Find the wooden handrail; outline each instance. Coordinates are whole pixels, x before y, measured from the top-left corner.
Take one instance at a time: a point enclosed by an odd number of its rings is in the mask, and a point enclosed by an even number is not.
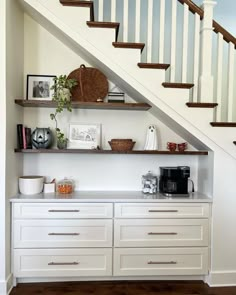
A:
[[[227,42],[232,42],[235,46],[236,49],[236,38],[230,33],[220,25],[220,24],[213,20],[213,28],[215,33],[220,33],[223,35],[223,39]],[[199,14],[200,18],[203,19],[204,15],[204,10],[190,0],[177,0],[182,4],[186,4],[189,6],[189,10],[194,14],[196,13]]]
[[[203,19],[204,15],[204,10],[200,8],[200,7],[190,0],[177,0],[182,4],[187,4],[189,7],[189,9],[194,15],[195,13],[199,14],[200,18]]]

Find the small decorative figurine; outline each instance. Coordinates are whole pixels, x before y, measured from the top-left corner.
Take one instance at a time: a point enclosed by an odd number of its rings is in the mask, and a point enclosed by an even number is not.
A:
[[[142,192],[146,194],[153,194],[157,193],[157,176],[155,176],[150,170],[147,174],[142,176]]]
[[[158,148],[158,143],[156,127],[154,125],[150,125],[148,128],[147,134],[146,137],[146,142],[144,148],[144,150],[157,150]]]
[[[32,144],[36,149],[45,148],[45,149],[50,147],[52,143],[53,139],[52,133],[50,129],[51,128],[36,128],[33,132],[31,137],[32,143]]]

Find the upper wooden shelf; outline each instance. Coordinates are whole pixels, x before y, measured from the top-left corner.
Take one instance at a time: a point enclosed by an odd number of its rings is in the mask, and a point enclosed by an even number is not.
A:
[[[181,152],[177,151],[171,152],[167,150],[156,150],[152,151],[146,150],[134,150],[125,152],[121,152],[109,150],[100,150],[80,149],[15,149],[16,154],[17,153],[24,153],[28,154],[31,153],[35,154],[46,153],[52,154],[53,153],[59,154],[62,153],[73,154],[71,153],[86,154],[137,154],[156,155],[160,154],[161,155],[208,155],[208,151],[187,151]]]
[[[77,102],[72,102],[72,108],[77,109],[75,108],[88,109],[93,109],[114,110],[124,110],[145,111],[150,109],[151,107],[149,104],[145,103],[118,103],[98,102],[89,102],[75,101]],[[39,107],[50,108],[54,108],[56,107],[56,103],[54,101],[38,100],[15,99],[15,103],[23,107]]]

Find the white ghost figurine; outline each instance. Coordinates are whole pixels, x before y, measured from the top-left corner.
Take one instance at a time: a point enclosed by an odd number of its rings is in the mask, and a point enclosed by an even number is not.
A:
[[[156,150],[158,149],[158,145],[157,132],[156,127],[154,125],[150,125],[148,128],[146,138],[146,142],[144,148],[144,150]]]

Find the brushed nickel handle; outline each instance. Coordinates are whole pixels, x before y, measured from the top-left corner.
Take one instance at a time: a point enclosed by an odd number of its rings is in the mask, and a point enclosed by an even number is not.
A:
[[[163,265],[161,264],[166,265],[173,265],[178,263],[174,261],[170,261],[164,262],[165,261],[162,262],[150,261],[146,264],[153,265]]]
[[[54,266],[61,265],[79,265],[79,262],[57,262],[59,263],[54,262],[50,262],[50,263],[47,264],[51,266],[52,266],[56,265]]]
[[[47,211],[49,212],[60,213],[67,212],[71,213],[80,212],[80,210],[57,210],[51,209]]]
[[[149,232],[148,235],[177,235],[177,233],[173,232]]]
[[[148,212],[153,213],[174,213],[179,211],[177,210],[148,210]]]
[[[48,233],[49,236],[76,236],[80,235],[80,233]]]

